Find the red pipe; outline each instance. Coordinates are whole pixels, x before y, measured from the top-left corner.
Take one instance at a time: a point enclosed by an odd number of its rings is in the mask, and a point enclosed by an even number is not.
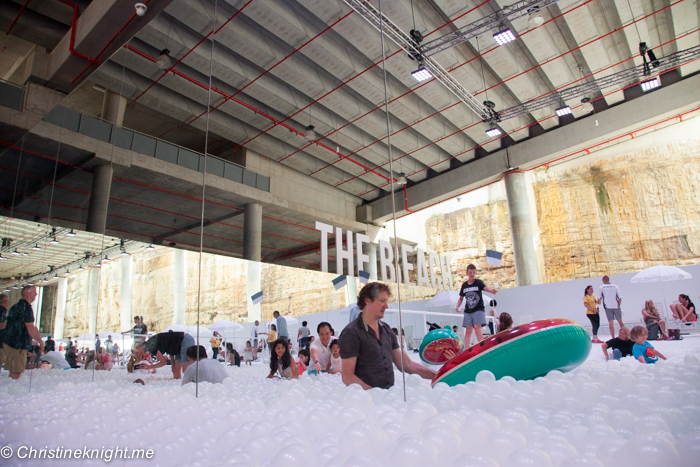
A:
[[[404,183],[403,189],[404,193],[405,209],[407,211],[410,213],[414,213],[415,211],[410,210],[408,206],[407,186],[406,183],[405,185]]]
[[[22,6],[20,10],[9,28],[6,33],[6,35],[9,35],[19,18],[22,14],[26,8],[30,0],[26,0],[24,4]]]
[[[67,0],[58,0],[63,3],[72,7],[73,9],[73,17],[71,29],[71,33],[69,45],[69,52],[73,55],[83,59],[87,61],[91,64],[97,65],[101,65],[101,63],[75,51],[74,46],[75,38],[75,34],[77,26],[78,10],[77,5]]]

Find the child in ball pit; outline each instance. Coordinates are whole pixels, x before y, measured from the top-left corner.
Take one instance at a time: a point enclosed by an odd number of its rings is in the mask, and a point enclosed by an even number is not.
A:
[[[339,339],[334,339],[330,345],[330,349],[332,354],[330,359],[329,359],[327,371],[333,374],[339,374],[342,369],[342,360],[340,356]]]
[[[630,339],[636,343],[633,347],[633,357],[644,364],[655,364],[659,357],[666,361],[666,357],[657,350],[650,344],[646,340],[648,336],[648,332],[646,328],[642,326],[634,326],[630,332]]]

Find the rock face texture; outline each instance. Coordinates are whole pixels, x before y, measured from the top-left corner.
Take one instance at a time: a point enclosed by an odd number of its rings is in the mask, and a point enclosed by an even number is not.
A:
[[[630,272],[658,264],[686,265],[699,263],[700,257],[700,138],[645,149],[560,170],[538,170],[532,173],[538,227],[547,282]],[[494,199],[485,204],[431,217],[425,224],[428,251],[450,254],[455,289],[466,279],[466,266],[471,263],[477,265],[479,277],[489,283],[484,250],[493,249],[504,253],[501,268],[491,268],[491,286],[515,287],[512,241],[506,201]],[[217,320],[247,321],[246,294],[247,262],[234,258],[204,254],[200,281],[198,254],[187,252],[186,324],[195,324],[198,311],[201,324],[207,325]],[[263,263],[261,277],[263,295],[262,319],[269,319],[276,308],[287,315],[297,316],[346,306],[344,290],[335,291],[331,283],[335,275]],[[143,315],[150,330],[161,330],[172,324],[174,304],[174,259],[172,250],[161,249],[133,256],[131,315]],[[120,331],[121,270],[119,261],[112,261],[101,268],[97,330]],[[69,277],[64,336],[75,336],[87,333],[88,274],[80,273]],[[436,293],[433,289],[401,286],[402,301],[430,298]],[[45,295],[42,323],[51,324],[55,308],[51,292]],[[397,300],[397,291],[394,283],[392,302]]]

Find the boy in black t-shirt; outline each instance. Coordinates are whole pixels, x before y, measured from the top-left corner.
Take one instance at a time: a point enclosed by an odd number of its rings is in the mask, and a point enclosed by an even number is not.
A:
[[[463,323],[465,330],[465,336],[464,338],[465,346],[469,347],[472,332],[476,332],[477,341],[483,340],[483,335],[481,331],[481,326],[486,325],[484,307],[484,303],[482,295],[482,290],[495,295],[497,291],[486,286],[483,281],[476,279],[476,268],[473,264],[469,264],[467,270],[468,280],[462,284],[459,295],[460,295],[455,311],[459,313],[459,309],[463,300],[465,300],[465,305]]]
[[[632,355],[634,343],[630,338],[630,331],[625,325],[619,329],[619,333],[617,338],[613,338],[602,344],[601,348],[605,356],[606,361],[610,359],[607,353],[608,348],[613,349],[613,357],[615,360],[619,360],[624,357]]]

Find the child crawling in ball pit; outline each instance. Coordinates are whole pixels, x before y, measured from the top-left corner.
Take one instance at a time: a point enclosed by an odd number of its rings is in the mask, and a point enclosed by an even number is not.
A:
[[[657,350],[650,344],[646,340],[648,336],[648,332],[646,328],[642,326],[636,326],[631,329],[630,336],[631,340],[635,342],[633,349],[633,357],[644,364],[655,364],[659,357],[666,361],[666,357]]]

